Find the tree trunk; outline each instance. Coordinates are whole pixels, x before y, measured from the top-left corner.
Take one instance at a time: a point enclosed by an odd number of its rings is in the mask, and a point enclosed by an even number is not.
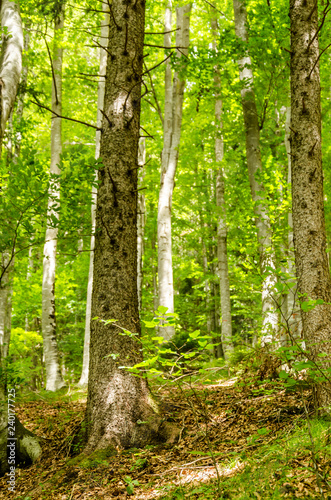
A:
[[[38,440],[35,436],[22,426],[15,416],[14,422],[15,434],[13,439],[8,433],[8,413],[6,371],[6,359],[9,347],[11,324],[11,291],[12,271],[14,263],[14,247],[11,251],[4,252],[1,256],[0,299],[0,476],[4,475],[9,469],[8,456],[8,445],[15,446],[15,465],[24,462],[32,462],[40,456],[41,448]],[[0,70],[1,93],[0,98],[0,157],[2,148],[2,142],[7,122],[13,108],[21,75],[22,65],[23,34],[18,4],[7,0],[2,0],[0,13],[2,30],[8,33],[3,35],[3,41],[1,49]]]
[[[89,453],[97,449],[143,446],[154,439],[160,424],[156,407],[151,398],[146,379],[134,376],[122,367],[132,366],[142,361],[139,339],[140,328],[137,287],[137,171],[140,118],[141,85],[143,57],[145,0],[137,0],[133,5],[125,0],[119,0],[111,5],[104,111],[101,139],[101,156],[104,168],[99,171],[99,185],[97,199],[92,302],[92,318],[99,318],[91,321],[90,368],[86,417],[87,441],[85,452]],[[124,334],[123,328],[133,334]],[[106,322],[113,319],[117,322]]]
[[[42,298],[42,326],[44,355],[45,359],[46,381],[46,390],[55,391],[66,385],[61,374],[56,336],[55,295],[55,278],[57,241],[58,229],[57,225],[59,216],[58,212],[60,203],[60,156],[62,152],[61,123],[61,119],[55,115],[52,117],[51,132],[51,156],[50,173],[51,177],[50,182],[47,215],[47,224],[44,248],[43,269]],[[52,109],[57,115],[62,115],[62,59],[63,51],[60,38],[63,30],[64,20],[64,10],[63,9],[55,19],[54,34],[53,67],[52,92]]]
[[[159,305],[165,306],[170,313],[174,313],[174,299],[172,257],[171,224],[171,214],[172,196],[178,159],[180,140],[185,81],[177,70],[174,75],[173,85],[171,87],[171,68],[169,59],[166,64],[165,85],[164,135],[164,142],[162,154],[161,179],[158,206],[158,274],[159,296]],[[187,56],[188,52],[191,4],[176,9],[177,21],[176,46],[186,47],[177,52],[177,60],[181,59],[182,54]],[[171,31],[171,1],[167,4],[165,20],[165,32]],[[173,325],[161,328],[161,335],[168,340],[174,335],[175,331]],[[166,47],[171,47],[171,33],[166,33],[164,43]]]
[[[252,198],[254,205],[255,221],[259,246],[260,264],[262,279],[262,345],[274,340],[278,329],[278,320],[274,295],[276,280],[275,274],[270,270],[275,268],[275,258],[272,246],[270,222],[264,196],[264,186],[258,181],[256,173],[262,172],[262,163],[260,149],[260,133],[257,110],[253,85],[253,75],[250,56],[248,54],[238,61],[240,80],[244,83],[241,92],[246,140],[246,157]],[[235,21],[235,30],[237,37],[247,44],[248,41],[246,8],[241,0],[233,0]]]
[[[142,308],[142,296],[143,274],[143,266],[144,244],[145,215],[145,196],[143,191],[139,191],[138,196],[137,230],[137,275],[138,298],[138,302],[139,312]],[[144,175],[144,167],[146,159],[146,149],[145,138],[141,138],[139,142],[138,160],[138,164],[141,168],[139,170],[139,184],[143,183]]]
[[[222,162],[224,157],[224,145],[222,133],[222,108],[220,72],[218,66],[214,67],[214,79],[216,96],[215,107],[216,137],[215,135],[215,159],[218,167],[216,178],[216,204],[219,210],[217,232],[217,249],[218,271],[220,282],[221,323],[221,338],[223,351],[225,360],[227,361],[231,352],[233,351],[232,334],[232,323],[230,293],[229,275],[228,270],[227,241],[227,229],[226,212],[224,175]],[[211,25],[213,33],[213,49],[217,52],[217,34],[218,30],[217,21],[214,17],[211,21]]]
[[[15,2],[7,0],[2,0],[0,13],[1,17],[1,26],[3,31],[1,52],[0,69],[0,80],[1,84],[0,101],[0,157],[1,151],[3,137],[7,123],[15,102],[18,87],[20,80],[22,68],[23,35],[22,26],[19,10],[19,6]]]
[[[93,185],[92,190],[91,219],[91,230],[92,232],[90,244],[90,256],[86,306],[83,363],[81,376],[78,385],[83,386],[88,384],[89,364],[90,335],[91,319],[92,288],[93,280],[93,265],[94,257],[95,235],[96,201],[97,203],[97,188]],[[98,92],[97,126],[101,129],[103,115],[102,114],[104,107],[105,81],[104,75],[106,74],[107,58],[107,51],[101,48],[100,51]],[[105,19],[101,22],[100,45],[107,47],[109,18],[109,9],[108,4],[102,2],[102,8],[105,14]],[[95,159],[98,159],[100,155],[100,146],[101,130],[96,131],[96,138]],[[96,181],[98,172],[96,171]]]
[[[287,322],[289,331],[288,333],[295,339],[301,338],[302,334],[302,324],[301,319],[300,306],[298,303],[298,297],[297,282],[294,278],[296,273],[295,266],[295,260],[293,236],[293,223],[292,210],[290,210],[288,214],[288,273],[290,278],[288,283],[290,287],[287,297]],[[288,174],[287,178],[288,186],[291,186],[292,169],[291,148],[290,132],[291,112],[291,107],[287,107],[286,112],[285,135],[285,143],[288,161]]]
[[[325,301],[308,311],[302,311],[303,332],[307,347],[313,359],[326,369],[331,367],[331,283],[326,250],[326,238],[324,209],[321,134],[321,107],[320,102],[319,47],[318,37],[319,25],[317,3],[313,0],[308,0],[304,3],[298,0],[290,0],[291,35],[291,143],[292,177],[293,228],[298,290],[302,304],[310,299]],[[331,383],[325,382],[316,386],[317,405],[325,412],[330,412],[331,394]],[[326,357],[319,357],[320,353],[325,353]]]

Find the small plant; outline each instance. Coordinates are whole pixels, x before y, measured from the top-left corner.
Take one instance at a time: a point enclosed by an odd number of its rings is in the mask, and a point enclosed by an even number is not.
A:
[[[135,486],[139,486],[139,481],[137,480],[133,480],[130,476],[126,476],[125,475],[124,480],[127,484],[126,489],[128,495],[132,495],[134,492],[134,490]]]

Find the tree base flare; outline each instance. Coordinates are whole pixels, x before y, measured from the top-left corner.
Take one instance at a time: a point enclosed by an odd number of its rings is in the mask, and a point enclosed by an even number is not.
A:
[[[166,422],[159,416],[154,416],[147,421],[130,425],[130,434],[126,433],[125,438],[119,433],[105,430],[104,434],[98,433],[91,434],[83,451],[84,455],[89,455],[94,452],[100,450],[113,450],[118,452],[124,449],[135,448],[142,448],[148,445],[173,444],[178,441],[180,433],[178,427],[171,423]]]
[[[22,466],[26,466],[30,465],[40,458],[42,453],[41,442],[42,440],[27,429],[21,424],[17,417],[15,417],[15,436],[16,440],[15,455],[15,467]],[[9,470],[8,449],[7,445],[8,443],[8,428],[6,427],[0,431],[0,476],[2,476]]]

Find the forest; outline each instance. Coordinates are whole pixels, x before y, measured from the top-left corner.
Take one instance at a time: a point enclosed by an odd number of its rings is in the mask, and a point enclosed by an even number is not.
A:
[[[331,0],[49,0],[0,0],[1,43],[0,72],[0,498],[25,500],[196,499],[331,499],[331,282],[329,253],[331,249]]]

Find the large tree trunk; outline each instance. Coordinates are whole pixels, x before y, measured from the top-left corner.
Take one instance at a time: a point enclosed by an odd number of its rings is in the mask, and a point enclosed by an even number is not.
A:
[[[7,0],[2,0],[0,13],[1,17],[1,26],[3,30],[0,65],[0,157],[3,137],[5,131],[6,125],[15,102],[18,86],[19,85],[22,67],[23,35],[18,3]]]
[[[86,306],[85,325],[83,363],[81,376],[79,381],[79,385],[83,386],[88,384],[89,364],[90,335],[92,294],[93,274],[94,249],[95,243],[95,222],[96,214],[97,188],[93,185],[92,190],[91,219],[91,230],[92,232],[90,244],[90,256]],[[105,49],[100,48],[99,75],[98,92],[97,127],[101,128],[103,116],[105,87],[105,78],[107,62],[107,53]],[[106,3],[102,3],[102,8],[105,14],[105,19],[101,22],[100,45],[103,47],[107,46],[109,18],[109,8]],[[100,155],[100,148],[101,130],[96,131],[96,138],[95,159],[98,159]],[[97,170],[96,172],[96,181],[97,179]]]
[[[232,322],[228,265],[227,244],[227,226],[226,215],[225,192],[224,174],[223,169],[224,145],[222,133],[222,109],[221,86],[220,71],[217,65],[214,70],[214,79],[216,95],[215,108],[216,135],[215,140],[215,158],[217,166],[216,185],[216,204],[219,210],[217,232],[217,248],[218,272],[220,281],[221,325],[221,334],[222,346],[225,360],[228,360],[229,354],[233,351],[232,334]],[[214,17],[211,21],[211,25],[213,33],[213,49],[217,51],[217,36],[218,30],[217,21]]]
[[[321,118],[318,32],[319,26],[317,3],[313,0],[308,0],[304,3],[298,0],[290,0],[291,35],[291,143],[292,177],[293,229],[299,295],[302,301],[322,299],[325,303],[317,305],[309,311],[302,311],[303,329],[304,339],[313,359],[325,368],[331,367],[331,283],[326,248],[326,239],[323,190],[322,154],[321,145]],[[331,384],[327,382],[316,386],[317,405],[325,411],[329,413],[331,400]],[[322,353],[326,353],[326,357],[318,357]]]
[[[240,80],[244,83],[241,92],[246,140],[246,157],[252,198],[254,205],[255,221],[259,246],[260,266],[262,277],[262,345],[275,339],[278,328],[278,317],[274,298],[276,279],[275,274],[269,270],[275,268],[275,257],[272,247],[270,221],[268,216],[265,197],[263,185],[257,178],[262,169],[262,164],[260,148],[260,133],[255,96],[253,85],[253,73],[251,67],[251,60],[247,51],[245,56],[238,61]],[[242,0],[233,0],[235,21],[235,30],[237,37],[246,43],[248,42],[247,21],[247,15],[245,6]]]
[[[145,0],[137,0],[133,5],[125,0],[119,0],[112,3],[110,21],[103,124],[101,138],[101,156],[104,167],[99,173],[99,185],[97,199],[93,287],[92,298],[92,318],[98,318],[91,321],[90,368],[86,417],[87,441],[85,452],[89,453],[96,449],[144,446],[154,438],[160,424],[155,405],[151,399],[146,379],[134,376],[122,367],[131,366],[143,361],[138,338],[140,331],[137,286],[137,210],[138,148],[140,121],[141,83],[143,56]],[[123,328],[133,335],[123,334]],[[113,319],[117,322],[106,322]]]
[[[57,343],[56,334],[55,299],[55,280],[57,239],[58,231],[57,223],[59,216],[58,212],[60,201],[60,156],[62,152],[61,123],[61,118],[52,115],[51,134],[51,158],[50,171],[51,179],[50,183],[47,216],[47,224],[44,248],[43,269],[42,298],[42,322],[43,344],[45,362],[46,378],[46,390],[55,391],[59,389],[65,385],[61,373]],[[62,115],[62,59],[63,51],[60,39],[64,23],[64,10],[61,11],[55,20],[54,35],[53,66],[52,93],[52,110],[58,115]]]
[[[176,70],[173,82],[171,86],[171,68],[169,59],[166,64],[165,85],[164,135],[164,142],[162,154],[161,179],[158,206],[158,274],[159,296],[159,305],[165,306],[170,313],[174,313],[174,299],[172,257],[171,222],[171,210],[173,189],[178,159],[180,141],[185,81]],[[176,9],[177,21],[176,46],[184,48],[177,51],[177,60],[181,59],[182,55],[187,56],[188,52],[191,4]],[[171,0],[166,7],[165,32],[171,31]],[[168,340],[175,334],[174,326],[166,326],[161,329],[161,335]],[[166,33],[164,43],[166,47],[171,47],[171,33]]]

